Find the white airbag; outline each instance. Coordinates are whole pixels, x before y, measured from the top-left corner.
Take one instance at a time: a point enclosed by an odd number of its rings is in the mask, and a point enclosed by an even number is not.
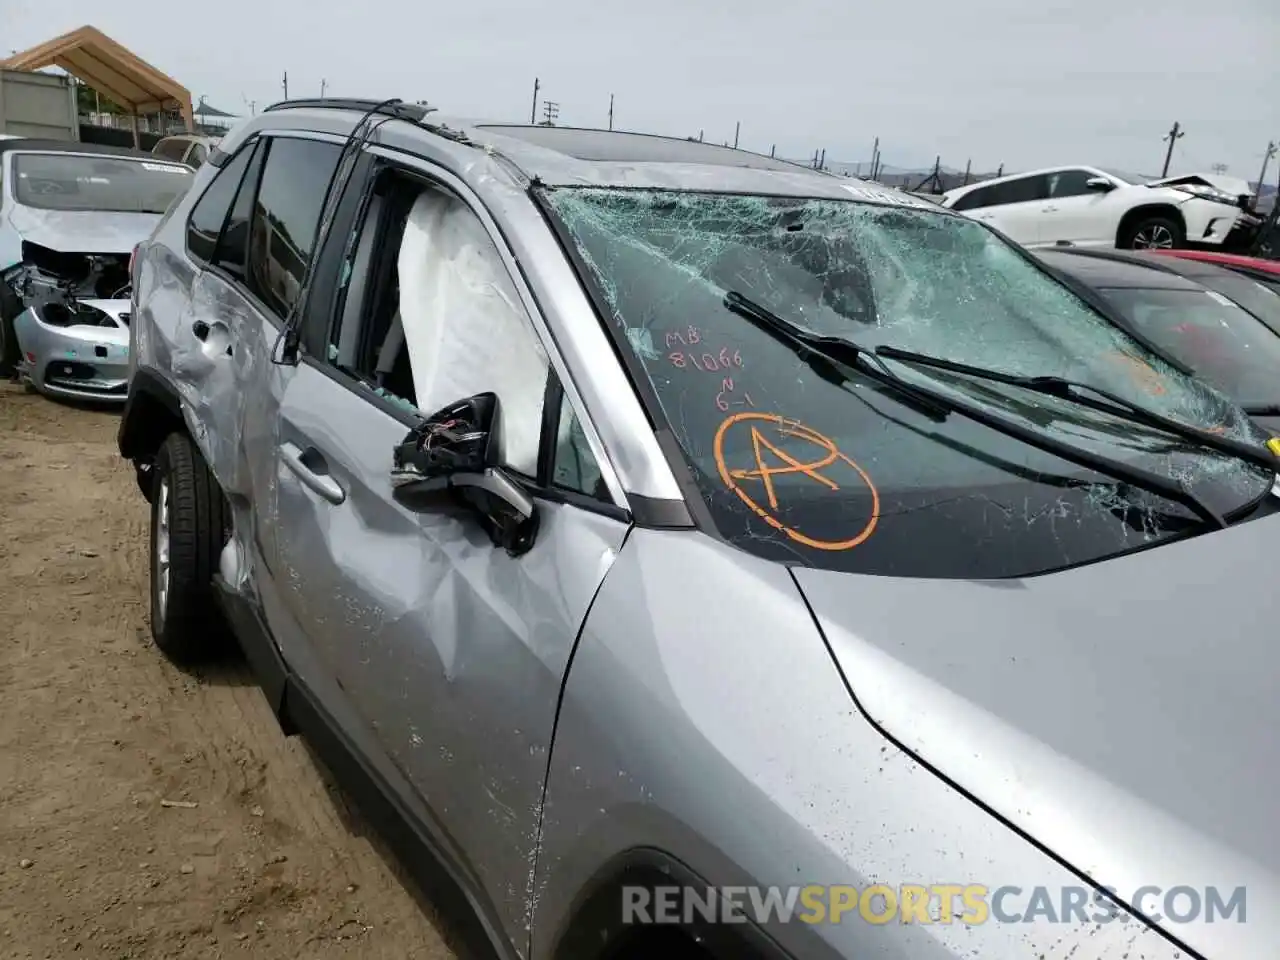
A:
[[[535,476],[548,362],[502,261],[482,223],[465,204],[441,192],[427,189],[416,201],[408,217],[399,254],[400,313],[413,373],[417,405],[426,414],[476,393],[493,392],[499,396],[503,462],[519,471]]]

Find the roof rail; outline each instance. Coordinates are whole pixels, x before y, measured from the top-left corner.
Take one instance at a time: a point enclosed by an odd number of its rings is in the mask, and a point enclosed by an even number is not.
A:
[[[373,112],[377,114],[417,123],[422,121],[428,113],[434,112],[436,108],[420,104],[399,102],[389,103],[370,99],[336,98],[314,98],[279,101],[264,108],[263,113],[287,108],[348,110],[363,113]]]

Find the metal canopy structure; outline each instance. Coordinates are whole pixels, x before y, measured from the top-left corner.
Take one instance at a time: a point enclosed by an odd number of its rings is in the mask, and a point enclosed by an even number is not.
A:
[[[194,128],[191,93],[183,86],[92,26],[87,25],[0,61],[0,67],[32,71],[54,66],[61,68],[130,112],[133,116],[170,111],[180,112],[188,132]]]

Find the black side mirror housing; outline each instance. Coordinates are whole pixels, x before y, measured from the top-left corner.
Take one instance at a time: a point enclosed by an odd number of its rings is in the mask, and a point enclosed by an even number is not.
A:
[[[471,396],[442,408],[411,430],[404,440],[394,448],[391,478],[395,499],[415,510],[438,506],[442,499],[460,502],[480,515],[494,543],[514,556],[526,552],[533,544],[539,521],[535,503],[519,482],[498,464],[499,399],[492,392]]]
[[[1084,185],[1091,191],[1105,193],[1115,189],[1115,184],[1107,178],[1098,176],[1089,178]]]

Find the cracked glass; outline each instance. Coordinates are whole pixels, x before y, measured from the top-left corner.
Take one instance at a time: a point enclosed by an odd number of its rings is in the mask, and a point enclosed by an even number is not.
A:
[[[734,291],[814,333],[850,339],[867,348],[893,346],[1018,375],[1066,377],[1103,388],[1172,418],[1261,446],[1266,438],[1234,403],[1212,387],[1177,372],[982,224],[924,207],[835,200],[586,187],[545,189],[541,197],[570,239],[581,267],[674,434],[720,535],[746,550],[777,560],[873,574],[965,578],[1024,576],[1097,560],[1208,529],[1188,508],[1038,449],[958,414],[932,418],[899,392],[848,368],[807,362],[785,344],[723,306],[726,293]],[[1078,405],[958,374],[886,361],[899,378],[949,391],[1056,439],[1171,477],[1233,521],[1269,510],[1273,474],[1243,461]]]

